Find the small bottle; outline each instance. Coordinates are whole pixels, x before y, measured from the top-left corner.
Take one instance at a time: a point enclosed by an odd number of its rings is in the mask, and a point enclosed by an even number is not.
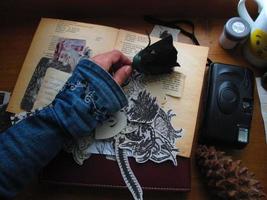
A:
[[[245,20],[239,17],[234,17],[230,19],[226,22],[226,23],[220,37],[219,42],[223,49],[232,49],[239,43],[245,40],[249,35],[251,30],[250,27],[249,23]]]

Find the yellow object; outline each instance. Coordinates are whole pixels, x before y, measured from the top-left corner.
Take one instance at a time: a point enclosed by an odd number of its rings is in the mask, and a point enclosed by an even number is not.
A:
[[[267,60],[267,34],[266,32],[259,29],[256,29],[252,32],[250,40],[250,45],[251,51],[253,54],[261,59],[263,59]]]

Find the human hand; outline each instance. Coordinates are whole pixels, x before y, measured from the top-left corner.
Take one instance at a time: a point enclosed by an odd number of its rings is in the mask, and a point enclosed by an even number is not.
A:
[[[108,52],[94,56],[91,60],[107,71],[113,74],[113,78],[117,84],[122,85],[130,75],[132,71],[131,64],[131,62],[124,54],[117,50],[113,50],[113,51]]]

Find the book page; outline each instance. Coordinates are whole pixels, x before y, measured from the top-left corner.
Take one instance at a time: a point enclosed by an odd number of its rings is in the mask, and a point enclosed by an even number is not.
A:
[[[75,63],[83,51],[87,50],[88,56],[93,56],[97,54],[112,50],[116,41],[118,33],[118,29],[105,26],[63,20],[42,18],[33,39],[17,80],[16,85],[9,103],[7,110],[12,113],[18,113],[24,111],[30,111],[36,98],[46,71],[48,67],[59,69],[66,72],[71,72]]]
[[[47,70],[44,78],[39,91],[33,108],[35,109],[43,107],[48,105],[52,102],[59,91],[61,90],[65,83],[71,75],[71,74],[52,68],[48,68]]]
[[[167,95],[169,95],[175,97],[182,97],[184,86],[185,79],[185,75],[178,71],[177,67],[176,70],[169,76],[164,76],[164,79],[162,81],[162,85],[163,89]]]
[[[185,76],[175,66],[175,73],[173,73],[169,76],[164,75],[158,76],[152,76],[147,78],[149,84],[146,85],[148,90],[150,91],[152,95],[157,97],[158,104],[163,104],[167,101],[165,95],[169,95],[175,97],[181,97],[183,92],[184,86],[184,82]],[[128,31],[121,30],[119,34],[117,42],[115,48],[123,52],[127,56],[131,59],[141,50],[147,46],[149,42],[148,36]],[[159,40],[160,39],[155,37],[151,37],[151,44]]]
[[[259,97],[260,103],[261,112],[264,124],[265,134],[266,144],[267,142],[267,90],[264,89],[261,84],[261,77],[256,77],[256,84]]]
[[[180,34],[180,30],[175,28],[172,28],[160,25],[155,25],[152,30],[150,34],[150,36],[154,37],[163,38],[169,35],[172,35],[173,39],[173,40],[177,42],[178,40],[178,35]]]
[[[142,49],[143,49],[148,45],[149,41],[149,40],[148,36],[141,34],[136,33],[124,30],[120,30],[117,40],[115,48],[121,51],[128,57],[131,59]],[[159,40],[159,38],[151,37],[151,43],[153,43],[158,40]]]
[[[175,42],[173,43],[178,52],[177,61],[181,66],[176,71],[184,75],[183,80],[182,93],[180,99],[175,96],[173,92],[177,94],[176,84],[180,84],[175,80],[166,82],[165,78],[165,90],[166,96],[166,101],[161,104],[161,108],[168,112],[170,109],[176,115],[170,120],[175,129],[183,128],[185,132],[181,139],[177,141],[176,145],[179,150],[178,156],[190,157],[194,136],[196,129],[196,125],[199,107],[204,75],[208,51],[207,47],[198,46]],[[142,49],[148,45],[148,37],[145,35],[139,34],[132,32],[121,30],[118,37],[115,48],[122,51],[126,55],[131,58]],[[152,86],[154,91],[160,91],[160,85],[156,86]],[[160,39],[151,37],[151,38],[151,44]]]
[[[178,67],[175,67],[173,72],[170,74],[155,75],[151,76],[147,76],[147,81],[146,88],[149,90],[157,90],[158,94],[160,92],[166,95],[172,96],[175,97],[182,97],[184,87],[185,75],[179,72],[179,71]]]

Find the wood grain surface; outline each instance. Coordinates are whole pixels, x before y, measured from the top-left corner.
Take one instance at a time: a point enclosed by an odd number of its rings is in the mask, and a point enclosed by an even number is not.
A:
[[[43,1],[29,0],[12,0],[4,1],[4,0],[0,2],[0,16],[6,16],[8,21],[11,18],[22,18],[26,19],[44,16],[50,16],[63,18],[70,17],[105,17],[119,16],[123,17],[128,16],[156,15],[158,16],[193,17],[191,16],[200,17],[212,16],[215,17],[227,17],[236,15],[236,8],[239,0],[200,0],[192,0],[188,1],[180,0],[145,0],[147,1],[139,0],[130,1],[120,0],[115,0],[111,1],[103,0],[92,1],[84,0],[47,0]],[[246,4],[250,9],[251,13],[254,14],[257,12],[255,1],[251,0],[247,0]]]
[[[21,67],[31,42],[33,36],[39,21],[38,17],[26,21],[17,18],[10,23],[6,20],[1,21],[0,42],[0,90],[12,91]],[[265,136],[262,118],[260,112],[260,108],[258,95],[255,89],[254,96],[254,108],[250,139],[250,143],[244,150],[226,150],[228,155],[232,155],[234,159],[242,160],[242,163],[252,171],[261,182],[265,189],[265,193],[267,193],[267,146],[265,142]],[[69,200],[78,200],[127,199],[131,199],[130,193],[126,190],[94,190],[87,188],[61,186],[43,185],[38,183],[37,178],[17,196],[16,200],[47,199],[56,200],[60,199]],[[226,63],[249,67],[258,75],[262,72],[251,67],[244,59],[239,48],[235,51],[230,52],[224,50],[219,46],[218,39],[227,18],[206,18],[193,19],[196,26],[196,35],[202,45],[210,47],[209,56],[213,61]],[[152,191],[144,191],[144,199],[176,199],[205,200],[209,199],[208,192],[205,187],[204,181],[198,171],[194,161],[194,154],[197,143],[198,133],[196,133],[192,153],[192,164],[191,168],[192,174],[192,187],[191,192],[185,193],[160,192]],[[141,33],[152,30],[152,26],[143,21],[141,17],[123,18],[109,17],[107,18],[104,17],[100,18],[84,18],[76,20],[90,23],[94,23],[111,26]],[[179,41],[188,43],[192,42],[183,36],[180,36]],[[199,115],[198,126],[200,125],[203,114],[201,106]],[[73,18],[64,18],[66,19],[73,20]]]

